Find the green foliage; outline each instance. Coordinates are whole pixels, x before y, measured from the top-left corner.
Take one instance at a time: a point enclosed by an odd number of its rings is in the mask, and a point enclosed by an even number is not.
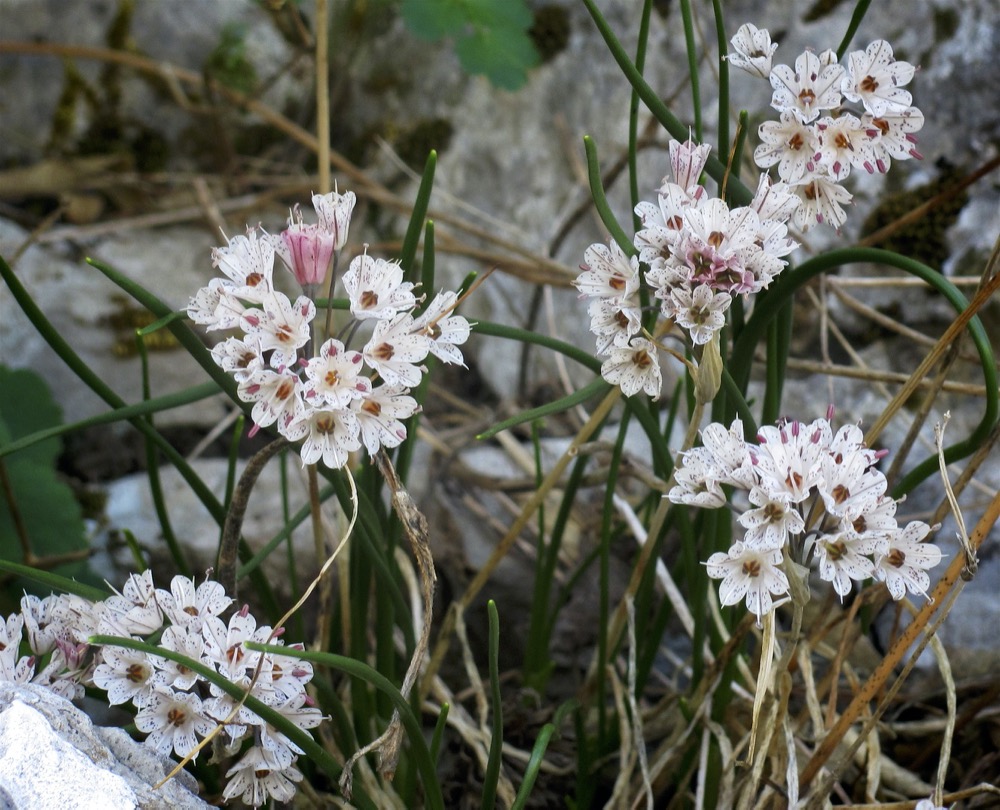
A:
[[[4,466],[9,489],[0,500],[0,556],[7,560],[22,559],[23,555],[15,515],[19,518],[33,555],[42,558],[82,551],[86,546],[81,509],[70,488],[57,477],[55,462],[62,448],[59,438],[48,438],[0,461]],[[31,370],[13,370],[0,365],[0,446],[6,446],[23,437],[62,424],[62,415],[43,379]],[[73,563],[56,569],[68,577],[85,572],[85,564]]]
[[[255,89],[257,77],[253,64],[247,59],[245,39],[246,33],[245,26],[237,24],[228,24],[221,30],[219,43],[205,61],[205,73],[224,85],[238,91],[249,94]]]
[[[464,69],[473,74],[484,74],[495,86],[514,91],[526,83],[528,70],[539,63],[539,55],[528,33],[533,21],[532,14],[523,0],[404,0],[401,10],[402,16],[409,30],[418,37],[434,41],[447,37],[455,39],[455,48]]]

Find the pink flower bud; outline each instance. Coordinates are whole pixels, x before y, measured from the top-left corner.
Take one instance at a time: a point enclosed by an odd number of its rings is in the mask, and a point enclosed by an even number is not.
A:
[[[321,284],[330,265],[336,246],[335,237],[317,225],[308,225],[297,223],[291,225],[280,235],[287,247],[290,261],[289,268],[302,286]]]

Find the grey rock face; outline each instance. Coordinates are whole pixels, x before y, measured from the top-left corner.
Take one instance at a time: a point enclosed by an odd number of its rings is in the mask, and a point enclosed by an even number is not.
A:
[[[45,810],[56,807],[72,810],[152,810],[165,807],[191,809],[209,807],[195,793],[195,780],[184,771],[157,790],[152,788],[173,769],[173,762],[133,740],[121,729],[96,727],[85,714],[68,701],[44,687],[31,684],[0,683],[0,807],[21,810]]]

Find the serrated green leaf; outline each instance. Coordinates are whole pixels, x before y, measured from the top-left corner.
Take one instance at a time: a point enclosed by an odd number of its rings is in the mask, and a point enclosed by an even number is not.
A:
[[[491,28],[506,28],[524,32],[532,25],[533,16],[531,11],[524,0],[444,0],[448,2],[454,2],[465,7],[470,22],[479,23]]]
[[[459,34],[469,21],[466,5],[462,0],[404,0],[400,12],[405,24],[412,34],[424,39],[434,40]]]
[[[532,25],[533,15],[524,0],[404,0],[400,13],[411,32],[430,41],[446,37],[455,37],[455,48],[464,69],[471,74],[484,74],[495,86],[514,91],[527,82],[527,71],[540,61],[537,51],[526,30]]]
[[[470,35],[457,40],[455,47],[463,68],[471,74],[484,74],[495,86],[508,90],[517,90],[527,82],[527,70],[538,63],[538,56],[530,39],[524,32],[510,29],[491,29],[479,28]]]

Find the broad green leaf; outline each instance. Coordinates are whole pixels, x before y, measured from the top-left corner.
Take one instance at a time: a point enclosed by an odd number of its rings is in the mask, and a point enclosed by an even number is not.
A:
[[[525,32],[507,28],[478,28],[472,35],[457,40],[455,48],[464,69],[471,74],[484,74],[495,86],[508,90],[516,90],[526,83],[528,69],[538,63],[538,57],[532,42]]]
[[[468,20],[465,5],[461,0],[404,0],[401,10],[403,20],[410,32],[421,38],[435,40],[459,34]]]
[[[56,437],[36,443],[2,460],[10,491],[0,498],[0,556],[7,560],[23,560],[21,533],[25,534],[33,555],[42,558],[86,549],[85,531],[80,507],[69,487],[58,478],[54,464],[62,446]],[[0,446],[61,423],[62,415],[43,379],[31,370],[11,370],[0,366]],[[84,562],[59,566],[56,570],[64,576],[81,575],[87,570]]]
[[[61,424],[63,417],[61,410],[53,398],[43,379],[36,373],[27,369],[13,370],[0,365],[0,444],[6,444],[41,430]],[[37,443],[20,454],[21,459],[30,458],[39,463],[53,464],[61,449],[60,441],[54,438]],[[2,432],[5,426],[7,435]]]

